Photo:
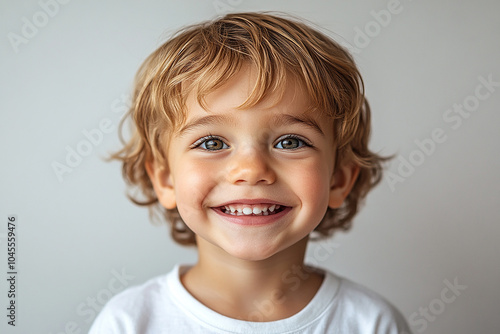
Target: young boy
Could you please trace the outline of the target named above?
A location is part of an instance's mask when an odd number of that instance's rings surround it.
[[[310,267],[303,263],[309,237],[327,237],[336,229],[347,229],[358,208],[358,204],[372,187],[380,182],[383,158],[369,151],[370,111],[364,96],[362,80],[351,56],[334,41],[301,23],[278,16],[259,13],[239,13],[184,29],[150,55],[138,72],[131,111],[136,130],[131,139],[114,157],[123,161],[123,173],[128,182],[139,187],[146,197],[146,201],[133,200],[138,204],[159,208],[170,225],[173,238],[182,245],[197,245],[199,261],[193,265],[178,265],[169,273],[122,292],[110,300],[93,324],[90,333],[406,333],[410,331],[402,315],[385,300],[367,289],[323,269]],[[292,281],[289,276],[290,272],[297,273]]]

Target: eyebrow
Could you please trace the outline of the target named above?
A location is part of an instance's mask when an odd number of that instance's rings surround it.
[[[274,116],[273,116],[269,124],[272,127],[276,127],[297,124],[302,124],[312,129],[324,137],[324,134],[317,122],[314,119],[303,116],[296,116],[288,114],[279,114]],[[179,136],[181,136],[197,127],[208,125],[227,125],[229,126],[234,124],[234,122],[230,117],[223,115],[208,115],[196,119],[184,125],[178,132]]]
[[[278,114],[271,119],[270,125],[276,127],[288,125],[298,124],[302,124],[312,129],[324,137],[324,134],[317,122],[313,119],[305,116],[297,116],[286,114]]]
[[[233,122],[229,117],[221,115],[207,115],[209,116],[205,116],[198,118],[194,119],[194,120],[184,125],[178,132],[179,136],[181,136],[187,132],[197,127],[208,125],[219,124],[217,125],[224,124],[233,124]]]

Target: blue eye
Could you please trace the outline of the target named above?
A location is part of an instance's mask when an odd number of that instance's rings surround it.
[[[306,146],[311,146],[310,144],[306,142],[302,139],[296,136],[292,135],[289,135],[285,137],[279,140],[279,141],[275,146],[275,148],[288,150],[292,150],[300,148]]]
[[[195,143],[194,143],[192,148],[201,148],[208,151],[216,151],[229,148],[229,147],[222,139],[215,136],[208,136],[201,138]]]

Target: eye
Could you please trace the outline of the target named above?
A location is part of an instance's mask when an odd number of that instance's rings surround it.
[[[278,142],[275,146],[275,148],[288,150],[292,150],[297,149],[303,147],[307,147],[311,146],[309,143],[297,136],[293,135],[287,135],[286,137],[280,138]]]
[[[210,135],[199,139],[192,146],[192,148],[200,148],[204,150],[211,151],[216,151],[229,148],[229,146],[220,138],[219,137]]]

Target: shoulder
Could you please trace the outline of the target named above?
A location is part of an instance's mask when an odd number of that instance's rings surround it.
[[[379,294],[368,288],[367,287],[343,277],[339,277],[340,282],[339,291],[339,297],[346,303],[356,305],[357,308],[368,312],[376,310],[383,311],[389,311],[394,308],[386,299]]]
[[[396,334],[409,334],[410,332],[406,319],[396,307],[379,294],[368,288],[362,285],[345,278],[337,276],[333,273],[327,272],[326,274],[331,276],[338,284],[338,288],[335,300],[335,311],[342,319],[346,319],[346,324],[348,328],[356,328],[362,332]]]
[[[140,285],[133,286],[119,293],[110,299],[106,305],[105,308],[112,310],[117,310],[134,312],[148,307],[155,302],[161,296],[161,292],[165,286],[168,274],[164,274],[150,279],[144,283]]]
[[[138,333],[143,326],[142,322],[153,314],[161,305],[165,303],[165,296],[164,292],[167,279],[169,274],[165,274],[151,279],[140,285],[133,286],[121,292],[114,296],[108,301],[95,320],[90,330],[89,334],[106,332],[107,333]]]

